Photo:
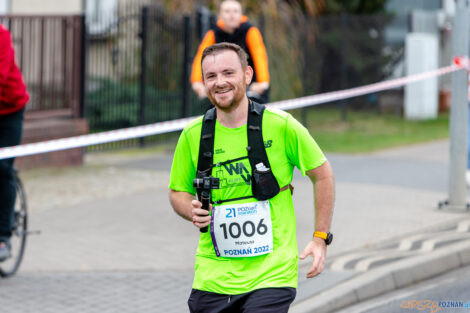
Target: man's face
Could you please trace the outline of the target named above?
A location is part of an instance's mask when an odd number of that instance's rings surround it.
[[[242,16],[242,11],[241,4],[236,1],[224,1],[221,5],[219,14],[219,18],[223,21],[226,29],[230,30],[234,30],[240,26],[240,20]]]
[[[216,108],[229,112],[236,108],[244,97],[246,97],[246,86],[251,82],[253,71],[249,66],[243,69],[239,58],[236,52],[231,50],[223,50],[215,54],[211,55],[205,57],[202,63],[202,68],[204,84],[206,89],[207,95]]]

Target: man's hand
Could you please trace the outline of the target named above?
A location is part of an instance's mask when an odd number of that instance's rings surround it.
[[[264,91],[268,89],[269,87],[269,83],[267,82],[262,82],[260,83],[254,82],[249,86],[249,90],[250,90],[255,93],[260,95],[264,93]]]
[[[196,200],[192,200],[191,205],[192,219],[193,223],[196,227],[201,228],[205,227],[209,225],[211,220],[211,216],[209,215],[209,211],[202,209],[202,204],[200,201]],[[210,209],[212,209],[212,205],[210,205]]]
[[[308,243],[299,257],[303,261],[307,256],[311,255],[313,258],[313,262],[312,266],[308,271],[306,277],[308,278],[312,278],[316,276],[322,272],[324,268],[326,255],[326,245],[325,240],[321,238],[316,237]]]
[[[203,99],[207,97],[206,92],[206,90],[204,84],[201,82],[196,82],[192,83],[192,88],[194,92],[198,95],[199,99]]]

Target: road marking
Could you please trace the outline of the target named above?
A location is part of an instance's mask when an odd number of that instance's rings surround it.
[[[457,230],[459,232],[469,232],[470,230],[470,219],[468,220],[466,220],[459,222]]]
[[[445,285],[451,284],[455,282],[460,276],[455,276],[443,280],[430,283],[426,281],[414,286],[407,287],[403,289],[399,289],[372,299],[360,302],[352,307],[346,308],[335,313],[362,313],[372,309],[376,309],[384,306],[396,301],[402,300],[404,298],[409,298],[415,294],[424,292],[428,290],[433,289],[438,287],[441,288]],[[439,280],[439,277],[432,279],[432,281]]]
[[[398,251],[394,250],[392,251],[388,251],[380,253],[380,255],[377,255],[373,257],[364,259],[360,261],[356,264],[355,269],[358,271],[366,271],[370,269],[373,264],[379,261],[381,261],[389,259],[395,260],[398,258],[408,257],[415,254],[414,251]]]
[[[354,270],[363,272],[369,270],[373,265],[379,261],[385,261],[388,259],[394,259],[413,256],[419,254],[434,251],[439,244],[451,241],[461,241],[470,239],[470,219],[459,222],[452,230],[436,232],[427,232],[413,235],[401,240],[397,248],[383,249],[379,249],[371,251],[364,250],[341,256],[333,260],[328,268],[334,271]],[[348,266],[348,264],[355,262],[355,264]],[[413,247],[416,247],[413,251]],[[449,243],[453,244],[454,242]]]
[[[374,255],[378,253],[378,252],[379,251],[376,250],[372,251],[365,251],[351,254],[339,257],[338,259],[334,260],[330,267],[331,270],[340,271],[347,270],[346,267],[347,263],[348,263],[357,259],[362,259],[360,258],[366,257],[370,255]]]

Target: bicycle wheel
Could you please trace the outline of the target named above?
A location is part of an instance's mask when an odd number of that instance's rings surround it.
[[[11,257],[0,264],[0,277],[7,277],[13,275],[18,269],[22,260],[25,248],[27,232],[27,206],[26,197],[22,183],[15,170],[15,178],[17,195],[13,217],[13,224],[11,240]]]

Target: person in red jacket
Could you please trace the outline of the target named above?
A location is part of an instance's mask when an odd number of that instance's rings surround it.
[[[15,57],[12,39],[10,33],[4,26],[0,24],[0,147],[14,146],[20,144],[21,139],[23,115],[24,109],[29,97],[20,71],[15,62]],[[11,236],[12,221],[12,217],[14,206],[16,199],[16,193],[13,170],[13,164],[14,158],[0,160],[0,262],[6,260],[10,255],[10,249],[9,240]]]
[[[242,6],[238,1],[232,0],[225,0],[220,4],[217,25],[207,32],[199,46],[197,53],[193,61],[191,77],[192,88],[199,97],[201,99],[206,97],[204,85],[202,82],[201,65],[201,61],[202,53],[206,47],[210,46],[216,43],[227,42],[236,44],[243,48],[249,57],[248,61],[250,65],[254,70],[253,82],[249,85],[248,96],[252,95],[254,100],[261,103],[267,103],[269,99],[269,88],[270,80],[268,66],[268,62],[266,50],[261,33],[258,28],[251,24],[246,16],[242,15]]]

